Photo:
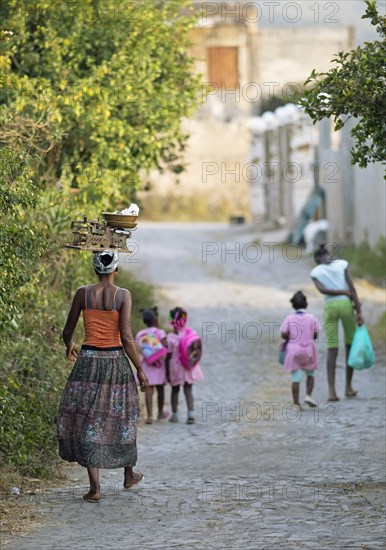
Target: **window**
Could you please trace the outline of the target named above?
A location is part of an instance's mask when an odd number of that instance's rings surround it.
[[[207,51],[208,73],[209,81],[214,83],[221,87],[225,88],[227,90],[235,90],[238,82],[238,47],[209,47]]]

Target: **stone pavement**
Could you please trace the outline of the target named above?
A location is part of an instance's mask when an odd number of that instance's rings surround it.
[[[34,497],[38,513],[47,518],[46,526],[8,543],[7,550],[47,549],[202,549],[374,549],[385,546],[384,357],[371,370],[355,374],[354,386],[360,391],[356,399],[343,398],[344,368],[337,368],[339,403],[326,403],[325,352],[322,335],[318,343],[319,367],[314,395],[319,408],[304,410],[299,416],[291,405],[289,378],[277,363],[279,337],[277,325],[290,309],[289,299],[294,291],[302,288],[309,298],[309,310],[322,320],[322,299],[308,279],[312,261],[306,257],[294,263],[280,247],[262,246],[259,261],[251,261],[259,252],[255,233],[246,227],[231,228],[223,225],[142,224],[138,232],[138,263],[125,261],[122,266],[157,286],[160,309],[166,319],[168,308],[178,305],[188,308],[191,326],[202,331],[205,339],[203,363],[206,379],[194,387],[197,424],[186,426],[186,408],[181,391],[179,425],[163,421],[141,427],[138,434],[139,468],[146,480],[129,492],[122,491],[122,471],[104,470],[102,476],[103,500],[95,505],[81,500],[87,484],[85,470],[77,466],[69,466],[69,487],[44,492]],[[361,295],[366,320],[376,321],[384,305],[384,292],[374,290]],[[279,242],[280,235],[261,235],[262,242]]]

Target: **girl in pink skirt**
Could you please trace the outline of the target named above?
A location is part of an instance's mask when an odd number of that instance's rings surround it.
[[[157,390],[158,412],[158,419],[162,419],[166,418],[170,415],[164,411],[164,385],[167,383],[166,379],[165,358],[167,351],[166,332],[158,327],[158,307],[153,307],[155,308],[142,310],[142,319],[147,328],[140,330],[137,334],[135,338],[138,350],[142,357],[141,361],[143,370],[146,374],[149,386],[145,389],[145,400],[147,412],[146,424],[153,424],[153,400],[154,386]]]
[[[286,346],[284,364],[284,370],[291,373],[292,389],[292,393],[294,404],[301,408],[299,400],[299,389],[303,370],[306,375],[306,394],[305,403],[312,407],[318,406],[311,397],[314,386],[314,376],[317,365],[317,358],[315,342],[320,328],[318,321],[313,315],[306,313],[307,303],[306,297],[300,290],[294,294],[290,301],[295,309],[295,313],[287,316],[283,322],[280,329],[282,337],[287,342]]]
[[[172,387],[171,401],[172,407],[172,415],[169,422],[178,422],[178,403],[180,386],[183,385],[187,405],[188,413],[187,424],[195,424],[194,411],[194,402],[192,388],[194,382],[201,380],[204,376],[199,363],[195,364],[194,368],[187,368],[183,366],[181,358],[180,342],[191,329],[187,326],[187,312],[179,306],[170,311],[170,321],[173,327],[174,331],[167,335],[167,341],[169,353],[166,359],[166,365],[168,380]]]

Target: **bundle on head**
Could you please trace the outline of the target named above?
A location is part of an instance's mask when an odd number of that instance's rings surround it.
[[[96,272],[101,275],[109,274],[117,270],[119,260],[116,252],[106,250],[104,251],[95,253],[93,257],[93,266]]]

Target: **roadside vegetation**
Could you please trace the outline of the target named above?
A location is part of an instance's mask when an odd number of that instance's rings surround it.
[[[93,220],[106,210],[114,211],[135,201],[137,192],[146,185],[146,174],[155,168],[177,175],[183,168],[181,159],[187,137],[181,127],[181,120],[191,114],[197,105],[198,79],[192,75],[193,59],[187,54],[189,32],[194,22],[190,15],[180,15],[186,0],[150,0],[138,4],[108,0],[86,0],[72,4],[69,10],[50,2],[20,2],[16,0],[3,0],[0,33],[0,207],[1,221],[0,248],[0,351],[2,359],[0,377],[0,469],[16,475],[47,478],[57,474],[55,417],[61,390],[71,367],[64,356],[61,334],[74,290],[94,278],[87,253],[62,249],[71,240],[70,223],[84,214]],[[118,284],[132,288],[134,304],[134,326],[139,326],[139,308],[152,305],[151,288],[121,273]]]
[[[386,237],[381,237],[378,241],[375,247],[371,248],[369,244],[364,241],[358,246],[343,247],[339,255],[350,263],[350,269],[354,277],[365,278],[376,285],[386,287]]]

